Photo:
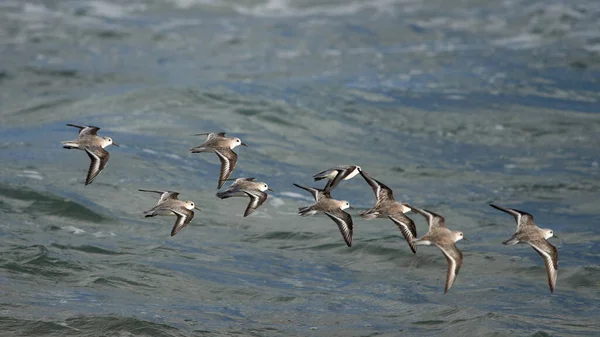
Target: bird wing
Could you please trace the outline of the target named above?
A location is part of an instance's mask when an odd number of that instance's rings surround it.
[[[558,252],[556,248],[545,239],[541,239],[533,241],[528,242],[538,253],[543,259],[545,263],[547,272],[549,286],[552,294],[555,288],[557,279],[558,261]]]
[[[398,216],[388,216],[388,218],[394,222],[397,226],[403,235],[412,251],[416,254],[416,245],[412,242],[417,236],[416,227],[413,221],[409,218],[405,216],[402,217]]]
[[[247,181],[252,182],[256,180],[256,178],[252,177],[248,177],[250,178],[237,178],[235,182],[233,183],[240,181],[240,182],[243,181]]]
[[[168,191],[148,190],[144,189],[138,189],[138,191],[149,192],[157,193],[161,195],[157,204],[159,204],[165,201],[170,199],[174,200],[178,200],[178,196],[179,194],[178,192]]]
[[[175,235],[184,228],[190,223],[194,216],[194,212],[190,210],[183,208],[169,208],[177,217],[177,219],[173,227],[171,232],[171,236]]]
[[[234,183],[230,187],[223,191],[216,192],[216,196],[222,199],[233,197],[244,197],[246,196],[245,191],[240,188],[240,186],[239,186]]]
[[[312,195],[316,202],[318,201],[321,193],[323,193],[323,190],[316,188],[307,187],[299,185],[294,183],[293,185],[304,190],[309,192]]]
[[[454,282],[456,277],[458,274],[463,262],[463,257],[462,252],[458,249],[454,243],[447,246],[437,245],[446,257],[448,263],[448,267],[446,280],[445,287],[445,294],[450,288]]]
[[[324,189],[324,191],[330,191],[338,185],[340,181],[344,180],[347,177],[357,168],[355,166],[351,166],[349,167],[336,167],[329,170],[333,170],[337,171],[337,173],[334,179],[328,181]]]
[[[375,195],[378,202],[382,200],[387,200],[389,199],[394,200],[393,193],[389,187],[375,179],[371,177],[365,172],[363,170],[359,170],[359,172],[364,179],[371,187]]]
[[[207,142],[209,140],[215,139],[213,138],[225,137],[226,133],[224,132],[221,132],[217,133],[209,133],[207,138]]]
[[[98,146],[92,147],[86,147],[85,150],[91,160],[90,165],[86,179],[85,185],[91,184],[101,171],[105,168],[110,157],[110,153]]]
[[[333,220],[337,224],[340,231],[348,247],[351,247],[352,243],[353,228],[353,224],[351,216],[347,213],[340,209],[330,210],[324,213]]]
[[[445,219],[441,216],[425,209],[419,209],[419,208],[408,205],[411,209],[413,211],[420,214],[425,217],[428,221],[430,231],[433,228],[439,228],[446,227],[445,224]]]
[[[250,200],[244,214],[244,218],[252,213],[266,201],[268,196],[267,194],[261,191],[244,191],[249,198],[250,196]]]
[[[523,228],[529,226],[535,225],[533,216],[531,214],[515,209],[509,208],[505,208],[501,206],[493,204],[490,204],[490,206],[506,213],[510,214],[514,217],[517,224],[517,231],[519,231]]]
[[[219,175],[218,189],[220,189],[227,179],[228,179],[235,168],[237,161],[237,154],[228,148],[220,148],[215,150],[215,152],[219,158],[221,162],[220,177]]]
[[[95,126],[81,126],[73,124],[67,124],[67,126],[75,127],[80,129],[78,136],[79,137],[85,136],[88,135],[97,135],[97,131],[101,129],[100,128]]]

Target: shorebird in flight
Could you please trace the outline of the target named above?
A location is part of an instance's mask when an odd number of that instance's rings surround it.
[[[101,171],[105,168],[110,157],[110,153],[103,149],[110,145],[120,146],[109,137],[102,137],[97,135],[97,133],[100,128],[95,126],[81,126],[73,124],[67,124],[67,126],[75,127],[79,129],[79,133],[77,139],[69,141],[62,141],[63,148],[70,149],[78,149],[86,152],[90,159],[90,165],[86,179],[85,186],[91,184]]]

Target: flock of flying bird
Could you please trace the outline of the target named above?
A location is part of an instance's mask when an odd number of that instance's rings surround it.
[[[311,193],[315,201],[313,205],[299,208],[299,215],[305,217],[321,212],[325,214],[336,223],[348,247],[352,247],[353,223],[351,215],[343,210],[351,208],[349,201],[332,199],[331,192],[341,181],[350,179],[360,174],[371,187],[376,197],[376,203],[371,209],[360,212],[360,216],[368,221],[377,218],[388,218],[399,228],[412,252],[416,254],[418,245],[435,245],[440,249],[446,258],[448,265],[445,287],[445,293],[449,290],[458,274],[463,262],[462,252],[456,247],[456,242],[465,238],[462,232],[450,230],[446,227],[444,217],[433,212],[396,201],[390,188],[367,174],[359,165],[335,166],[313,176],[315,181],[328,179],[323,189],[294,185]],[[553,294],[556,285],[558,264],[558,250],[546,240],[554,236],[552,230],[537,227],[531,214],[518,210],[490,204],[494,208],[512,215],[517,222],[517,231],[502,244],[509,245],[520,243],[527,243],[541,256],[545,263],[550,290]],[[89,185],[107,165],[110,155],[104,148],[110,145],[119,146],[109,137],[97,136],[98,127],[66,124],[80,129],[76,140],[62,142],[64,148],[84,150],[91,160],[85,184]],[[238,138],[225,136],[225,133],[203,133],[208,137],[204,143],[190,149],[190,153],[215,152],[221,162],[218,189],[228,180],[236,166],[237,154],[232,150],[238,146],[248,146]],[[158,204],[143,214],[147,217],[175,215],[177,218],[171,232],[172,237],[190,223],[194,216],[194,209],[201,210],[191,201],[178,200],[178,192],[138,189],[143,192],[151,192],[160,194]],[[265,182],[256,182],[254,178],[237,178],[226,190],[218,192],[216,196],[222,199],[233,197],[249,197],[249,202],[244,213],[244,217],[250,215],[267,200],[266,190],[272,191]],[[420,214],[427,219],[429,227],[426,234],[418,238],[415,223],[405,214],[411,211]]]

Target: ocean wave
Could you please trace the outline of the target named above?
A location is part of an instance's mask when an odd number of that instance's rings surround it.
[[[106,215],[95,211],[75,201],[48,193],[44,193],[23,187],[16,187],[0,184],[0,197],[6,198],[4,203],[12,205],[13,211],[17,211],[21,212],[26,210],[31,215],[50,215],[69,218],[80,221],[103,222],[109,219]],[[17,203],[11,203],[11,200],[17,200]]]

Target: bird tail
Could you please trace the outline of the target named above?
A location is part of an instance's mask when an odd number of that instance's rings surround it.
[[[142,213],[146,216],[144,217],[153,217],[157,215],[157,213],[153,210],[155,209],[150,209],[152,210],[145,211]]]
[[[306,206],[308,207],[301,207],[297,210],[299,210],[298,214],[301,216],[308,216],[312,215],[316,213],[316,211],[312,210],[310,206]]]
[[[230,191],[226,190],[227,191],[220,191],[216,193],[216,196],[221,199],[229,198],[233,196]]]
[[[78,144],[73,142],[74,141],[62,141],[61,143],[63,146],[63,148],[71,149],[75,148],[79,148],[79,146]]]
[[[378,212],[375,211],[375,212],[371,210],[367,210],[360,213],[360,215],[363,219],[367,220],[371,220],[377,218],[378,214],[379,216]]]
[[[518,239],[513,236],[514,237],[512,237],[507,240],[503,241],[503,244],[506,245],[514,245],[518,243],[519,241]]]
[[[205,147],[201,146],[198,147],[190,148],[190,152],[193,153],[207,152],[209,149]]]
[[[411,243],[416,246],[419,245],[431,245],[431,241],[427,240],[425,240],[422,238],[415,238],[411,240]]]

